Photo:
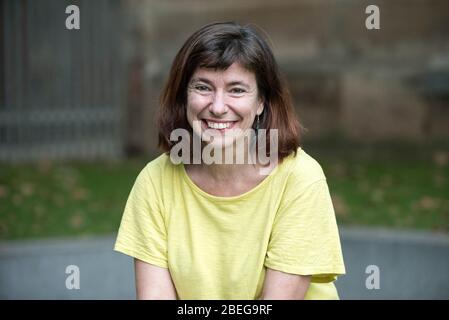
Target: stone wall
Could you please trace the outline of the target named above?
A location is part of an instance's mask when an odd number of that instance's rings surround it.
[[[133,81],[130,90],[131,110],[129,144],[156,153],[155,145],[157,132],[153,122],[159,94],[173,58],[177,51],[188,36],[204,24],[216,21],[236,21],[242,23],[254,23],[265,31],[280,65],[288,80],[299,116],[308,130],[305,139],[313,139],[338,134],[351,139],[367,141],[397,139],[416,141],[443,140],[449,137],[449,77],[449,2],[442,0],[425,1],[419,0],[372,1],[288,0],[273,1],[263,0],[230,1],[180,0],[165,1],[159,0],[142,1],[133,0],[125,2],[129,23],[129,36],[130,76]],[[365,26],[365,7],[375,3],[380,9],[380,30],[367,30]]]

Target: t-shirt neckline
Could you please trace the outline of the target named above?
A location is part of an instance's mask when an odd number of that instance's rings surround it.
[[[287,161],[293,155],[291,154],[285,158],[280,163],[276,164],[275,168],[271,171],[267,177],[266,177],[260,182],[255,186],[249,190],[239,195],[233,196],[219,196],[213,195],[205,191],[198,186],[190,177],[187,173],[184,164],[182,163],[179,165],[181,168],[183,180],[186,181],[189,186],[196,192],[207,198],[215,201],[219,201],[226,202],[240,200],[245,198],[256,192],[270,182],[273,176],[275,176],[280,169],[280,166],[285,166]]]

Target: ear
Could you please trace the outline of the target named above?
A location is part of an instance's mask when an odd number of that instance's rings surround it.
[[[264,102],[265,101],[261,100],[260,101],[258,108],[256,112],[257,115],[260,115],[264,110]]]

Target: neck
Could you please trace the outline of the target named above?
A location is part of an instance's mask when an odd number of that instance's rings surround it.
[[[257,173],[257,164],[212,164],[208,165],[203,163],[203,164],[198,165],[200,170],[208,176],[217,181],[235,181],[243,179],[249,176],[254,176],[255,173]]]
[[[222,159],[215,159],[220,162],[218,163],[207,164],[203,161],[199,164],[190,165],[190,168],[199,171],[214,180],[219,181],[237,181],[251,177],[257,174],[259,166],[255,155],[254,154],[250,160],[248,155],[249,147],[245,140],[243,156],[241,153],[238,158],[236,153],[241,151],[232,145],[225,147],[221,149],[221,158],[218,154],[217,157]],[[231,154],[232,156],[232,161],[228,160]]]

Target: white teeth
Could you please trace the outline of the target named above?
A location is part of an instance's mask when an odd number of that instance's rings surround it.
[[[209,128],[218,129],[222,129],[229,128],[231,124],[230,122],[224,123],[217,123],[209,121],[207,121],[207,124]]]

